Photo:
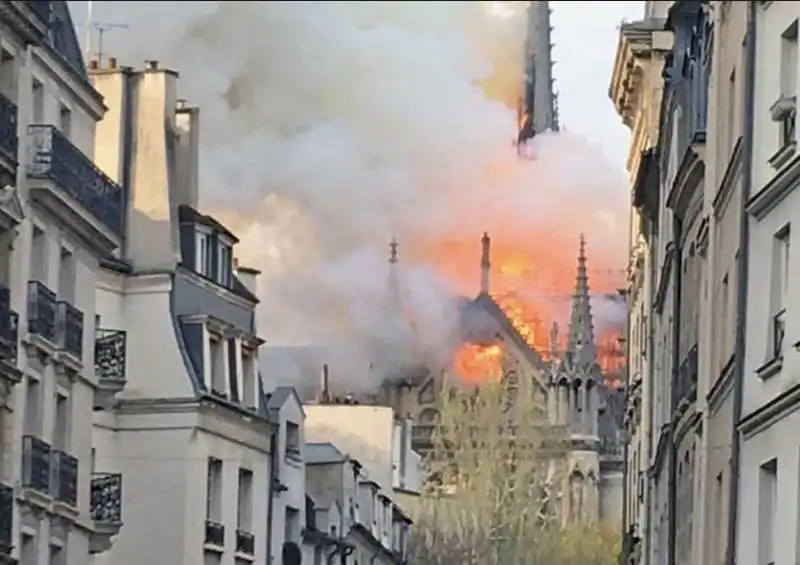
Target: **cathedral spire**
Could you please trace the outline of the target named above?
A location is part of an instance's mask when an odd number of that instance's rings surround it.
[[[567,354],[571,359],[573,367],[588,369],[594,366],[596,362],[596,345],[594,339],[586,257],[585,250],[585,238],[581,233],[575,291],[573,296],[567,346]]]
[[[487,232],[485,231],[481,240],[482,245],[481,262],[480,261],[481,272],[480,295],[489,295],[489,284],[491,263],[490,258],[490,247],[491,243]]]
[[[393,237],[389,245],[390,250],[389,261],[389,277],[388,286],[390,298],[393,301],[399,305],[400,299],[398,265],[399,260],[398,249],[399,245],[395,237]]]

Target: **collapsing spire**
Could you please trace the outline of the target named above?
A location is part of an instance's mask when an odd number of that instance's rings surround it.
[[[572,366],[584,369],[591,369],[596,365],[597,359],[596,345],[594,339],[587,267],[587,261],[585,251],[585,238],[581,233],[578,261],[575,292],[573,296],[567,347],[567,354]]]
[[[392,300],[398,306],[400,302],[400,299],[398,265],[399,260],[398,251],[399,244],[394,236],[389,245],[390,249],[389,264],[390,262],[389,273],[389,279],[388,283],[390,300]]]
[[[489,284],[491,263],[490,258],[490,247],[491,243],[487,232],[485,231],[481,240],[482,246],[481,260],[480,264],[481,270],[480,295],[489,295]]]

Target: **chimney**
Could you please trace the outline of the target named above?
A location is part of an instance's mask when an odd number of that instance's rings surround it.
[[[158,70],[159,68],[159,62],[156,60],[147,60],[146,59],[145,64],[147,70]]]
[[[199,176],[200,112],[199,108],[189,105],[185,99],[177,99],[175,106],[175,130],[177,134],[176,147],[176,180],[177,200],[178,204],[184,204],[197,209],[199,200]]]
[[[117,58],[115,57],[109,57],[108,60],[108,68],[111,70],[116,70],[117,68]]]
[[[89,62],[89,70],[94,71],[99,70],[99,62],[98,60],[93,58]]]
[[[259,270],[242,266],[239,264],[238,259],[234,259],[234,268],[236,276],[241,283],[254,295],[258,295],[258,276],[262,273]]]
[[[322,368],[321,375],[320,389],[318,397],[318,404],[329,404],[331,401],[330,391],[329,374],[329,368],[327,364],[323,364]]]
[[[480,294],[489,295],[489,283],[491,263],[490,260],[490,239],[487,232],[484,232],[481,242],[482,244],[482,250],[480,268],[481,266],[481,273]]]

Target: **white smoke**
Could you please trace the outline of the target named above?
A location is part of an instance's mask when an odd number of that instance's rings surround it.
[[[538,137],[533,144],[534,161],[519,161],[511,142],[516,133],[515,97],[521,82],[525,2],[111,2],[101,2],[106,19],[129,22],[130,32],[116,35],[114,53],[123,65],[153,58],[181,72],[180,95],[201,108],[201,179],[204,211],[215,214],[242,238],[237,252],[245,264],[262,269],[260,330],[270,341],[348,344],[348,364],[331,377],[357,380],[369,364],[386,297],[388,242],[393,235],[400,240],[404,293],[428,348],[444,343],[455,318],[447,281],[428,253],[431,243],[450,239],[475,241],[475,281],[480,235],[485,229],[531,237],[519,243],[551,247],[565,268],[573,269],[578,231],[585,231],[594,251],[594,264],[623,257],[627,229],[619,214],[625,205],[624,179],[600,157],[600,151],[570,134]]]

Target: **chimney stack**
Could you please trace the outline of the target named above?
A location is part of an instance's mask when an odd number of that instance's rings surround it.
[[[329,369],[328,364],[323,364],[322,368],[321,377],[320,390],[318,400],[319,404],[327,404],[331,402],[330,390],[329,375]]]
[[[115,57],[109,57],[108,60],[108,66],[110,70],[116,70],[117,68],[117,58]]]
[[[481,265],[481,275],[480,294],[489,294],[489,280],[491,264],[490,259],[490,239],[487,232],[484,232],[481,242],[482,244]]]
[[[157,70],[159,67],[159,62],[156,60],[146,60],[145,63],[147,69],[150,70]]]
[[[247,267],[241,266],[238,259],[234,258],[234,265],[235,275],[248,291],[255,295],[258,293],[258,276],[262,273],[259,270]]]
[[[99,61],[96,59],[91,59],[89,62],[89,69],[93,71],[99,70]]]

